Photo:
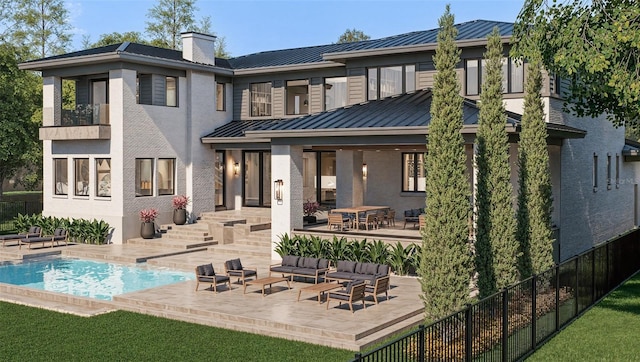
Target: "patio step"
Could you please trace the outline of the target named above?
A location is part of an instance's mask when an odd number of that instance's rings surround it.
[[[219,243],[211,237],[209,237],[205,240],[191,239],[177,238],[166,236],[160,238],[148,239],[138,238],[128,239],[125,244],[132,245],[143,245],[174,249],[182,249],[205,248]]]
[[[119,245],[107,245],[71,248],[60,252],[64,256],[101,260],[105,260],[128,263],[138,263],[145,262],[150,259],[160,258],[164,257],[191,253],[201,251],[205,251],[207,247],[177,248],[169,248],[165,246],[151,245],[139,245],[126,243]],[[109,248],[110,252],[106,253],[103,249]],[[148,239],[152,241],[157,239]]]
[[[236,257],[248,256],[265,257],[270,257],[271,254],[270,243],[268,247],[264,246],[247,245],[237,244],[232,244],[216,245],[208,248],[208,251],[217,254],[221,254],[228,255]]]

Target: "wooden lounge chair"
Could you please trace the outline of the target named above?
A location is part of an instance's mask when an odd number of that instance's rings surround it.
[[[42,243],[43,248],[47,242],[51,242],[51,248],[53,248],[54,244],[60,245],[60,242],[64,242],[68,246],[67,240],[68,236],[67,230],[62,228],[55,228],[53,235],[46,235],[38,237],[25,237],[19,240],[19,250],[23,244],[28,246],[29,251],[33,243]]]
[[[342,215],[341,213],[329,213],[328,216],[328,228],[331,229],[333,225],[334,226],[338,227],[340,231],[341,231],[351,226],[351,219]]]
[[[365,226],[365,228],[367,231],[371,228],[372,229],[377,229],[377,219],[375,214],[366,214],[364,220],[359,220],[360,224]]]
[[[27,238],[41,237],[41,228],[38,226],[31,226],[27,232],[25,233],[12,234],[0,235],[0,239],[2,242],[2,246],[5,247],[5,242],[14,240],[20,244],[20,239]]]
[[[248,268],[243,266],[239,258],[234,259],[225,261],[225,273],[229,278],[236,277],[238,278],[238,283],[241,279],[243,286],[245,283],[245,278],[252,278],[257,279],[257,268]]]
[[[229,276],[216,275],[212,264],[210,263],[204,265],[200,265],[195,268],[196,280],[196,291],[198,291],[199,283],[207,284],[211,285],[212,289],[217,293],[217,284],[228,284],[229,290],[231,290],[231,285]]]
[[[388,212],[385,216],[385,220],[387,224],[387,226],[395,226],[395,222],[396,212],[394,209],[392,209],[388,211]]]
[[[385,292],[385,300],[389,299],[388,298],[388,291],[390,284],[390,276],[387,275],[383,277],[377,278],[373,284],[366,285],[365,290],[366,295],[373,295],[374,300],[376,305],[378,304],[378,300],[377,295]]]
[[[365,297],[365,291],[366,285],[364,281],[357,280],[359,281],[353,281],[348,283],[345,289],[333,292],[329,292],[327,296],[326,305],[327,310],[332,299],[340,301],[339,307],[343,301],[349,304],[349,307],[352,313],[354,312],[353,306],[353,302],[362,301],[363,306],[366,310]]]

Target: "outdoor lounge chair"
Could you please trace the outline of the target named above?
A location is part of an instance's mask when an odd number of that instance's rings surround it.
[[[41,237],[41,228],[38,226],[31,226],[27,232],[26,233],[10,234],[4,235],[0,235],[0,239],[2,243],[3,248],[5,246],[5,242],[8,241],[14,240],[19,243],[20,239],[27,238]]]
[[[245,279],[253,277],[255,279],[257,279],[257,268],[248,268],[243,266],[239,258],[225,261],[225,273],[228,277],[232,278],[233,277],[237,277],[238,281],[242,280],[242,284],[245,285]]]
[[[42,243],[43,248],[47,242],[51,242],[51,248],[53,248],[54,244],[60,245],[60,242],[64,242],[68,246],[67,240],[68,234],[66,229],[60,228],[55,228],[53,235],[46,235],[38,237],[25,237],[19,240],[19,250],[23,244],[28,245],[28,249],[30,250],[33,243]]]
[[[366,295],[373,295],[374,300],[376,305],[378,304],[378,300],[377,295],[385,292],[385,299],[388,300],[388,291],[390,284],[390,276],[386,276],[378,278],[371,284],[366,285],[365,290]]]
[[[332,299],[340,301],[339,306],[341,305],[343,301],[349,304],[349,307],[352,313],[354,312],[353,303],[361,300],[363,304],[363,308],[367,309],[366,308],[365,299],[365,291],[366,285],[364,281],[357,280],[359,281],[353,281],[348,283],[345,289],[329,292],[327,297],[326,304],[326,308],[329,309],[329,304]]]
[[[196,280],[196,290],[197,292],[200,283],[212,285],[211,286],[217,294],[217,284],[228,284],[229,290],[231,290],[231,285],[229,276],[216,275],[212,264],[210,263],[204,265],[200,265],[195,268]]]

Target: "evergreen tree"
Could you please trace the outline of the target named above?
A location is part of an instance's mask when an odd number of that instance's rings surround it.
[[[553,266],[553,243],[551,227],[552,197],[552,190],[549,166],[549,157],[546,140],[547,134],[542,102],[540,95],[542,80],[540,62],[533,61],[529,64],[525,92],[524,114],[522,118],[519,148],[519,183],[520,187],[518,201],[518,230],[517,237],[520,242],[521,255],[519,262],[520,275],[524,278],[545,271]]]
[[[149,10],[147,16],[151,20],[146,22],[146,31],[151,39],[151,44],[160,47],[174,49],[181,49],[180,33],[187,31],[196,31],[206,33],[209,31],[210,21],[207,17],[201,20],[201,26],[197,26],[194,16],[194,12],[198,9],[195,5],[196,0],[158,0],[157,4]]]
[[[460,132],[463,125],[462,100],[456,66],[460,60],[460,52],[455,43],[457,30],[454,26],[454,18],[448,5],[444,14],[439,20],[440,30],[437,37],[438,45],[433,59],[437,72],[434,77],[433,99],[431,106],[431,122],[429,126],[428,151],[425,159],[426,177],[426,225],[422,233],[423,242],[419,274],[425,311],[425,321],[433,321],[443,317],[463,307],[469,301],[470,291],[469,287],[473,268],[469,242],[468,218],[469,214],[469,182],[466,173],[466,156],[464,150],[464,141]]]
[[[339,44],[344,43],[356,42],[360,41],[369,40],[370,36],[365,34],[363,31],[354,28],[352,29],[348,29],[341,35],[340,36],[337,43]]]
[[[502,96],[502,66],[503,50],[499,31],[496,26],[488,38],[487,50],[485,54],[485,69],[480,102],[479,124],[476,142],[477,189],[476,205],[477,209],[476,254],[476,267],[480,297],[486,297],[518,281],[517,259],[519,247],[515,237],[516,225],[512,203],[513,199],[513,190],[510,180],[509,147],[506,125],[506,116]]]
[[[63,1],[59,0],[17,0],[13,11],[12,18],[15,30],[10,35],[14,44],[25,46],[30,50],[31,57],[43,58],[47,56],[60,54],[65,52],[71,41],[70,26],[67,22],[68,12]]]

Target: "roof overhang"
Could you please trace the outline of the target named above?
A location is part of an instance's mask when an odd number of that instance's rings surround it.
[[[348,59],[376,56],[393,55],[404,53],[409,53],[429,51],[434,51],[437,47],[437,43],[428,43],[430,44],[425,44],[391,47],[381,48],[327,53],[323,54],[323,59],[343,63]],[[476,39],[457,41],[456,44],[459,48],[465,47],[486,46],[487,42],[486,38],[482,39]],[[510,36],[501,36],[502,43],[508,44],[511,38]]]
[[[239,76],[264,74],[282,72],[295,72],[307,70],[313,70],[317,69],[338,67],[342,67],[345,65],[332,61],[326,61],[320,62],[288,65],[253,68],[239,69],[234,70],[234,75]]]
[[[199,71],[231,76],[234,74],[232,70],[209,65],[188,62],[131,53],[116,51],[114,52],[65,58],[47,59],[19,64],[19,69],[26,70],[42,71],[44,70],[74,67],[124,61],[132,63],[139,64]]]

